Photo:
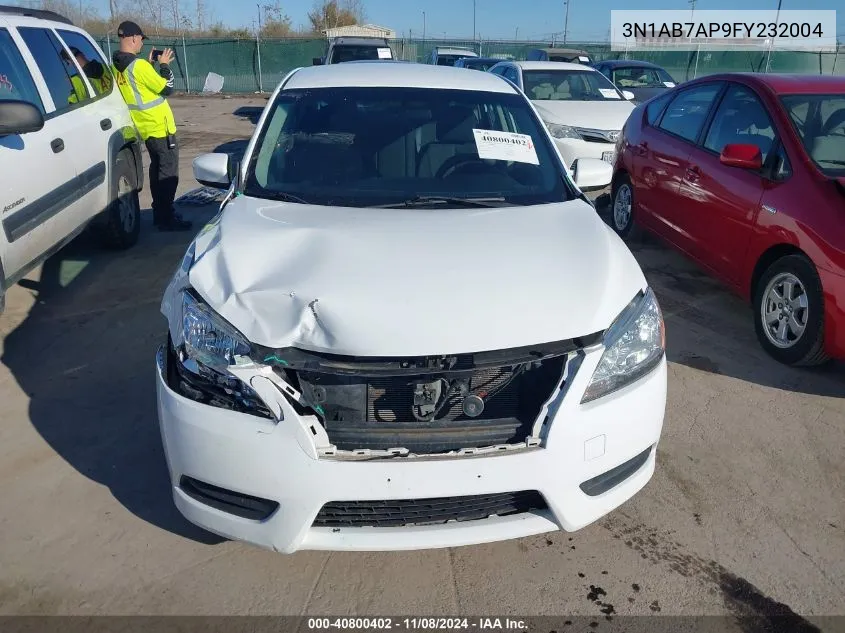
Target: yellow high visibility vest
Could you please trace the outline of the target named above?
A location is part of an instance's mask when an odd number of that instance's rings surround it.
[[[167,86],[167,80],[160,76],[148,61],[136,58],[122,73],[114,69],[117,84],[123,98],[129,108],[134,123],[143,140],[150,138],[163,138],[176,132],[175,119],[167,100],[159,94]]]
[[[68,99],[68,104],[75,104],[86,100],[90,97],[88,91],[83,79],[78,75],[71,76],[72,91]],[[57,103],[57,108],[60,107]]]

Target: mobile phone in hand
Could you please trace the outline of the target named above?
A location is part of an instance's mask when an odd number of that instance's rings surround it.
[[[153,62],[159,61],[158,60],[164,52],[163,50],[157,49],[153,49],[151,54],[151,58]]]

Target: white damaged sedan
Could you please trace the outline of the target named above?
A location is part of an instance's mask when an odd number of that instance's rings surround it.
[[[194,238],[161,303],[170,333],[157,358],[158,411],[175,504],[187,520],[220,535],[286,553],[304,549],[388,550],[459,546],[584,527],[631,498],[651,479],[665,412],[667,380],[663,319],[657,302],[633,256],[585,199],[581,189],[608,184],[610,166],[587,158],[574,166],[572,179],[533,105],[507,81],[490,74],[461,69],[388,63],[303,68],[288,75],[270,98],[241,164],[214,153],[194,160],[199,182],[229,190],[218,216]]]

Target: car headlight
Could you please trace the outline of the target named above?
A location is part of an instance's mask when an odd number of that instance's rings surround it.
[[[250,344],[237,330],[205,304],[196,298],[188,291],[182,291],[182,317],[183,339],[186,353],[191,358],[209,367],[220,369],[236,364],[236,358],[240,356],[248,356],[250,352]]]
[[[654,292],[649,288],[645,293],[640,293],[620,314],[604,335],[605,351],[585,391],[581,404],[590,402],[618,390],[642,377],[658,365],[665,353],[665,332],[662,314]]]
[[[573,127],[565,125],[561,125],[549,123],[545,123],[550,133],[554,138],[561,139],[581,139],[581,137]]]

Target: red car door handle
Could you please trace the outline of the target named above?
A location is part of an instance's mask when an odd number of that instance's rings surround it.
[[[700,169],[696,166],[689,166],[686,171],[686,177],[688,181],[692,182],[696,182],[700,177]]]

